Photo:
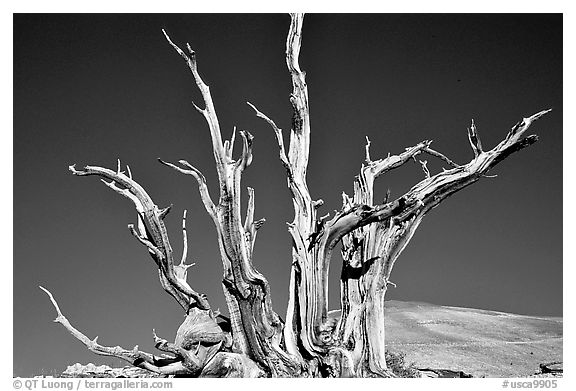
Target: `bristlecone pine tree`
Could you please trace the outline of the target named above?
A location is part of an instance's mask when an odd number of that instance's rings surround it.
[[[394,263],[408,243],[425,215],[449,196],[486,176],[490,169],[512,154],[536,142],[538,136],[525,134],[532,123],[550,110],[544,110],[518,122],[494,148],[484,152],[474,122],[468,129],[468,136],[475,158],[461,166],[430,147],[431,141],[422,141],[399,154],[372,161],[367,138],[365,160],[354,182],[354,195],[343,194],[343,206],[333,215],[317,215],[323,200],[313,199],[308,189],[306,177],[310,144],[310,123],[307,86],[298,62],[302,35],[303,14],[293,14],[286,43],[286,63],[293,87],[290,99],[293,110],[289,148],[285,148],[282,130],[252,104],[247,104],[275,131],[280,160],[286,171],[288,186],[293,200],[294,220],[287,225],[292,241],[292,262],[289,289],[289,301],[284,322],[274,310],[268,280],[253,267],[252,256],[257,232],[264,220],[254,220],[254,190],[250,188],[247,210],[242,214],[240,198],[242,173],[251,165],[253,136],[248,131],[240,131],[242,151],[238,159],[233,157],[235,134],[228,140],[222,140],[218,119],[209,88],[199,74],[195,53],[189,45],[183,50],[164,32],[168,42],[182,58],[191,72],[204,100],[204,108],[195,105],[195,109],[204,117],[209,127],[219,183],[219,200],[214,204],[203,174],[184,159],[175,164],[160,160],[163,164],[197,180],[202,201],[216,228],[223,267],[222,286],[228,308],[229,318],[213,312],[205,295],[195,291],[187,282],[187,240],[185,227],[186,211],[183,218],[184,250],[180,261],[175,261],[164,219],[171,208],[160,209],[140,184],[133,180],[129,167],[123,172],[119,162],[116,170],[89,165],[80,170],[70,165],[70,171],[77,176],[98,175],[108,187],[132,201],[138,214],[137,225],[128,226],[134,237],[145,247],[157,266],[161,285],[185,311],[186,316],[172,343],[154,334],[155,347],[163,353],[154,355],[135,348],[131,350],[101,345],[73,327],[62,313],[50,292],[41,287],[49,296],[58,313],[56,320],[96,354],[118,357],[135,366],[158,373],[196,377],[393,377],[385,362],[384,299]],[[397,199],[386,198],[382,204],[374,204],[373,184],[377,177],[423,155],[441,159],[448,168],[434,175],[429,172],[425,160],[420,161],[426,177]],[[342,242],[341,309],[338,316],[328,311],[328,269],[334,247]]]

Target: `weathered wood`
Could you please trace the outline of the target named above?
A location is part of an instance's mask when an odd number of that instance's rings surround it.
[[[260,369],[248,356],[242,354],[225,352],[220,352],[205,366],[200,375],[200,377],[213,378],[247,378],[265,377],[265,372]]]
[[[185,210],[182,221],[184,250],[180,262],[176,265],[164,221],[172,206],[161,209],[152,200],[144,188],[133,179],[131,169],[127,167],[128,175],[122,172],[119,160],[115,171],[93,165],[78,171],[73,164],[69,171],[78,176],[97,175],[109,188],[133,201],[137,212],[137,225],[129,224],[130,232],[148,251],[157,266],[161,285],[186,312],[186,317],[176,334],[174,342],[169,342],[153,333],[156,348],[164,353],[160,357],[140,351],[99,345],[72,326],[62,314],[52,294],[44,288],[58,313],[56,320],[92,351],[98,354],[119,357],[138,367],[158,373],[208,377],[310,376],[315,377],[393,377],[386,365],[384,318],[384,300],[390,281],[393,266],[427,213],[451,195],[485,177],[492,168],[507,157],[537,141],[536,135],[524,136],[533,122],[550,111],[544,110],[520,121],[507,134],[503,141],[488,151],[484,151],[474,121],[467,130],[474,159],[461,166],[431,147],[431,141],[425,140],[398,154],[372,161],[370,150],[371,142],[366,137],[365,160],[353,184],[353,195],[342,194],[342,207],[333,214],[317,215],[324,202],[320,199],[314,200],[309,192],[306,175],[309,158],[311,129],[307,84],[299,63],[302,36],[303,14],[292,14],[286,45],[286,63],[292,82],[291,105],[293,110],[289,145],[286,149],[282,130],[276,123],[250,103],[257,116],[267,122],[274,132],[293,202],[294,218],[287,226],[292,239],[292,261],[285,324],[273,309],[269,282],[253,265],[252,258],[257,232],[265,220],[255,220],[255,190],[248,187],[248,205],[244,214],[241,207],[241,176],[252,162],[254,137],[247,131],[239,130],[243,150],[236,160],[233,156],[237,128],[228,141],[222,139],[219,122],[209,87],[200,76],[195,53],[187,43],[187,54],[163,31],[168,43],[184,59],[204,100],[204,108],[193,105],[204,117],[209,129],[218,178],[219,196],[217,203],[212,200],[204,174],[183,159],[176,164],[158,159],[163,164],[196,180],[204,207],[215,224],[223,269],[222,285],[230,318],[219,324],[205,296],[195,291],[187,282],[187,271],[194,264],[187,264],[188,242]],[[411,161],[420,163],[425,177],[400,197],[391,200],[389,191],[382,203],[375,203],[374,182],[378,177]],[[328,277],[333,251],[342,242],[341,307],[338,317],[328,311]],[[430,173],[426,160],[418,160],[424,154],[439,159],[450,168],[435,174]]]
[[[142,351],[136,346],[130,351],[119,346],[113,347],[109,347],[101,345],[97,342],[98,336],[91,340],[84,334],[74,327],[62,313],[56,301],[51,293],[45,287],[39,286],[49,297],[53,305],[57,312],[57,318],[53,321],[59,323],[63,326],[77,339],[81,342],[91,351],[99,355],[116,357],[122,359],[135,366],[141,368],[160,374],[186,374],[190,372],[184,366],[181,360],[167,360]],[[162,366],[156,365],[160,362],[164,362]]]
[[[474,121],[469,129],[468,134],[475,158],[466,165],[458,165],[441,153],[430,148],[431,141],[424,141],[400,154],[373,161],[370,156],[370,140],[367,138],[365,163],[355,181],[353,198],[343,195],[344,205],[330,220],[328,215],[317,218],[316,210],[323,202],[313,202],[306,183],[306,174],[309,152],[310,125],[307,88],[304,74],[298,64],[302,33],[302,15],[292,15],[286,50],[287,65],[292,78],[293,90],[290,98],[293,108],[293,117],[288,156],[285,150],[282,131],[273,121],[251,104],[257,116],[265,120],[274,130],[279,148],[280,159],[287,172],[288,186],[292,194],[295,218],[288,228],[293,240],[293,257],[286,325],[284,333],[287,350],[312,368],[321,363],[334,369],[334,356],[345,357],[349,365],[347,372],[356,376],[390,376],[385,359],[384,316],[384,299],[394,263],[410,240],[425,214],[450,195],[484,177],[491,168],[506,157],[536,141],[536,136],[522,137],[532,122],[549,111],[542,111],[516,125],[503,142],[488,152],[484,153]],[[452,169],[435,175],[431,174],[425,160],[420,162],[426,177],[404,195],[390,202],[387,194],[384,204],[374,205],[373,183],[377,177],[408,162],[423,153],[439,158]],[[341,318],[334,329],[328,318],[328,274],[333,247],[342,240],[343,244],[343,264],[341,276]],[[349,354],[342,356],[343,348]]]
[[[195,106],[204,116],[209,127],[219,181],[220,195],[218,204],[214,205],[209,197],[204,177],[186,161],[179,161],[189,169],[184,169],[161,160],[161,162],[185,174],[193,175],[199,183],[201,195],[207,211],[212,217],[218,233],[218,240],[224,269],[223,284],[231,320],[232,330],[238,341],[236,345],[240,353],[248,355],[264,368],[269,375],[279,376],[298,373],[299,369],[298,362],[281,348],[283,323],[272,307],[271,294],[268,282],[264,276],[253,267],[252,254],[257,231],[264,219],[254,221],[254,189],[248,188],[249,200],[244,223],[242,225],[241,196],[241,175],[251,164],[253,157],[252,153],[253,137],[248,131],[239,130],[242,141],[242,151],[240,157],[234,161],[232,154],[236,129],[233,133],[232,138],[223,144],[217,115],[213,104],[209,87],[204,83],[199,75],[194,51],[187,45],[189,54],[184,53],[164,31],[166,39],[184,59],[191,71],[204,100],[205,108],[201,109]]]
[[[355,369],[366,373],[383,375],[386,369],[384,327],[384,299],[393,265],[411,238],[425,214],[455,192],[473,183],[482,177],[501,160],[513,152],[521,149],[532,142],[533,136],[523,138],[524,133],[533,122],[549,111],[542,111],[524,120],[510,131],[504,141],[488,152],[483,152],[474,122],[469,129],[469,138],[474,154],[474,159],[466,165],[459,166],[435,151],[430,154],[441,158],[455,168],[431,176],[425,165],[426,178],[397,200],[402,200],[402,207],[397,208],[385,221],[365,226],[350,233],[343,240],[343,248],[342,253],[344,261],[341,277],[342,316],[337,329],[338,340],[346,346],[352,344],[362,344],[361,350],[354,346],[353,355]],[[408,161],[400,156],[413,158],[422,152],[430,153],[429,142],[424,142],[420,148],[414,147],[395,158],[391,157],[375,162],[369,161],[369,140],[366,147],[366,162],[354,183],[354,199],[345,196],[343,210],[359,204],[373,206],[373,182],[377,176]],[[393,160],[397,164],[390,164]]]
[[[172,249],[163,219],[166,213],[161,211],[141,185],[120,170],[120,162],[118,162],[118,168],[116,172],[112,170],[96,166],[87,166],[82,170],[77,170],[73,164],[68,169],[76,176],[90,176],[95,175],[103,178],[103,183],[113,190],[131,200],[134,204],[138,213],[138,232],[132,224],[128,226],[132,234],[143,244],[147,247],[152,257],[158,266],[162,274],[160,278],[163,288],[176,299],[183,308],[187,311],[192,304],[206,310],[211,309],[205,297],[191,288],[185,279],[179,279],[176,275]]]

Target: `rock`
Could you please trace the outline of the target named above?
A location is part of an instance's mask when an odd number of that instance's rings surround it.
[[[134,367],[113,368],[106,365],[101,365],[97,366],[91,363],[85,365],[78,363],[68,366],[66,370],[62,373],[62,377],[87,378],[143,378],[158,377],[158,375],[146,370]]]
[[[422,377],[431,378],[472,378],[473,376],[462,371],[458,371],[443,369],[419,368],[418,369]]]
[[[561,362],[552,362],[550,363],[546,363],[540,364],[540,369],[541,373],[546,374],[546,373],[559,374],[563,373],[563,363]]]

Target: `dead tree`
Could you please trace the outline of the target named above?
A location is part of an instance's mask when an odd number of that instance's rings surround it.
[[[282,130],[272,120],[250,103],[257,116],[265,120],[275,133],[281,162],[285,169],[294,208],[294,220],[287,225],[292,241],[292,259],[288,305],[284,323],[273,308],[268,281],[253,265],[252,254],[257,232],[265,219],[255,220],[254,189],[248,188],[248,209],[242,214],[240,198],[242,173],[251,165],[253,137],[248,131],[239,131],[242,143],[241,155],[234,159],[235,131],[230,140],[223,140],[210,90],[199,74],[195,53],[189,45],[183,50],[164,32],[166,39],[187,65],[204,100],[204,108],[193,105],[208,123],[219,181],[219,197],[216,203],[209,192],[205,177],[199,170],[183,159],[176,164],[160,160],[162,164],[193,178],[197,182],[202,201],[216,228],[223,270],[222,286],[228,307],[229,319],[213,312],[205,295],[195,291],[187,282],[187,241],[184,211],[183,224],[184,252],[179,262],[175,261],[164,220],[171,208],[159,208],[140,184],[133,180],[129,166],[124,173],[119,161],[116,171],[91,165],[78,170],[72,164],[69,171],[78,176],[98,175],[108,187],[131,200],[137,210],[137,226],[129,225],[130,232],[146,249],[157,266],[161,286],[180,305],[187,315],[172,343],[153,334],[160,356],[144,352],[135,347],[131,350],[102,346],[73,327],[61,312],[53,296],[45,289],[58,313],[57,320],[94,353],[118,357],[133,365],[161,374],[222,377],[285,376],[301,377],[392,376],[385,362],[384,299],[394,263],[408,243],[425,215],[451,195],[486,176],[493,167],[512,154],[536,142],[538,136],[525,134],[532,123],[550,110],[545,110],[518,121],[495,148],[484,151],[474,121],[468,127],[468,136],[474,156],[468,164],[458,164],[430,147],[432,141],[425,140],[398,154],[372,161],[368,138],[365,160],[354,182],[353,196],[342,195],[343,206],[334,215],[317,213],[324,201],[312,197],[308,189],[306,176],[310,146],[310,117],[305,76],[298,63],[302,34],[303,15],[293,14],[286,44],[286,61],[293,87],[290,99],[293,110],[289,147],[285,147]],[[377,176],[426,156],[440,159],[447,168],[433,175],[428,169],[426,160],[419,160],[426,177],[401,196],[393,200],[387,195],[383,203],[374,203],[373,185]],[[328,311],[328,272],[334,247],[342,242],[341,305],[339,317]]]

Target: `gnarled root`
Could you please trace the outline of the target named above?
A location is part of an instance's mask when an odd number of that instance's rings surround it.
[[[227,352],[220,352],[215,355],[213,359],[209,361],[200,374],[200,377],[221,378],[225,377],[234,378],[243,378],[266,377],[265,373],[260,369],[256,363],[247,356],[243,354]]]

